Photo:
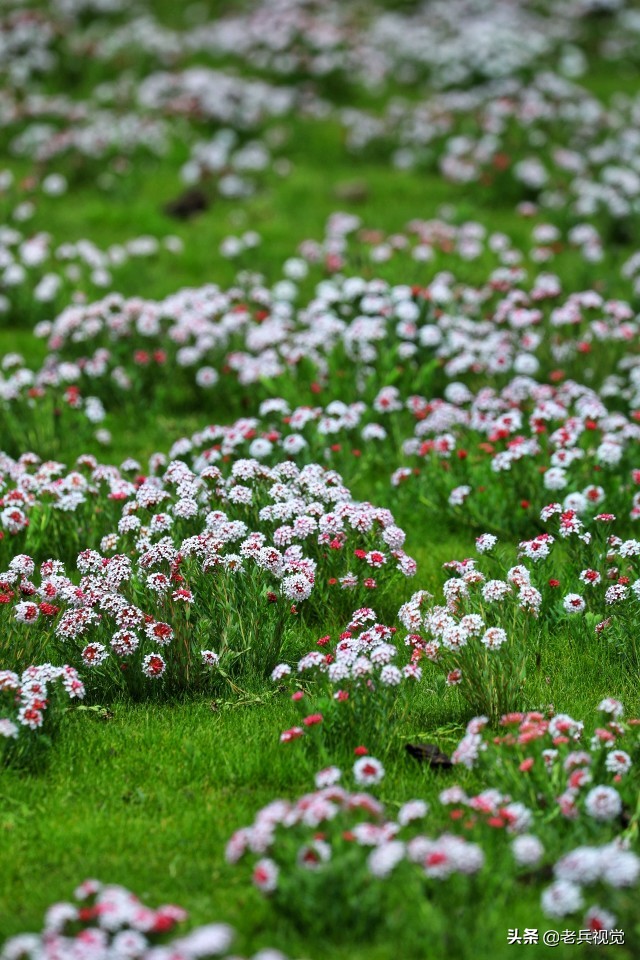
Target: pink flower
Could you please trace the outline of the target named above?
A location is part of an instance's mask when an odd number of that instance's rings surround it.
[[[254,868],[252,877],[254,885],[263,892],[268,893],[272,892],[276,889],[279,871],[277,864],[272,860],[268,858],[263,858],[257,862]]]
[[[317,713],[306,716],[302,721],[305,726],[310,727],[322,723],[323,717],[321,713]]]
[[[285,743],[299,738],[304,735],[304,730],[300,727],[293,727],[285,731],[280,734],[280,742]]]

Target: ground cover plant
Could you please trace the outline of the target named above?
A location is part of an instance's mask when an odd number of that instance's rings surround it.
[[[632,0],[356,0],[215,0],[177,5],[160,0],[6,0],[0,7],[0,937],[1,960],[187,960],[198,957],[309,958],[508,958],[521,948],[530,957],[639,955],[640,566],[640,164],[640,13]]]

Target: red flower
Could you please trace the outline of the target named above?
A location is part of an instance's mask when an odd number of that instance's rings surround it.
[[[354,749],[354,754],[357,756],[363,756],[367,755],[369,751],[368,750],[365,746],[359,746]]]
[[[155,918],[152,929],[153,933],[164,933],[169,931],[174,927],[176,922],[174,918],[166,914],[158,914]]]
[[[59,612],[60,608],[51,604],[43,602],[38,605],[40,610],[44,615],[51,616],[55,616]]]
[[[293,727],[288,730],[284,731],[280,736],[280,741],[284,743],[285,742],[289,742],[293,740],[301,737],[305,734],[301,727]]]
[[[446,863],[448,858],[446,853],[442,851],[433,851],[427,855],[424,862],[425,866],[437,866],[443,863]]]
[[[303,719],[303,724],[308,727],[322,723],[323,719],[323,715],[319,713],[315,713],[308,716]]]

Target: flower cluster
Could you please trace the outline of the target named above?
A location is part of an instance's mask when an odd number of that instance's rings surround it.
[[[301,725],[282,731],[280,741],[286,743],[308,734],[318,735],[324,747],[331,747],[334,751],[343,745],[362,740],[371,745],[382,747],[388,735],[388,727],[398,715],[412,687],[421,680],[422,670],[395,642],[396,628],[379,623],[373,609],[363,608],[354,612],[347,627],[333,642],[329,634],[317,640],[315,648],[304,655],[293,669],[286,663],[277,664],[272,673],[272,680],[279,683],[285,682],[293,690],[291,698],[303,712]]]
[[[401,887],[405,898],[418,898],[426,885],[435,899],[446,898],[447,882],[451,877],[471,878],[485,867],[484,851],[476,844],[448,832],[431,838],[421,831],[430,808],[423,800],[412,800],[402,805],[392,820],[381,802],[362,789],[380,784],[385,772],[379,760],[364,754],[353,765],[352,776],[357,789],[354,793],[339,784],[343,773],[333,765],[316,774],[316,790],[291,802],[278,799],[259,811],[252,826],[235,831],[226,847],[226,860],[234,864],[246,857],[253,859],[252,882],[284,912],[294,908],[299,921],[314,928],[336,922],[336,916],[355,922],[349,906],[350,892],[356,884],[359,894],[358,928],[375,924],[391,888]]]
[[[75,892],[75,902],[54,903],[47,911],[42,932],[15,936],[5,943],[0,954],[3,960],[54,960],[61,957],[73,957],[79,960],[106,960],[113,957],[125,957],[140,960],[193,960],[223,956],[231,958],[228,952],[234,937],[234,930],[226,924],[213,923],[198,927],[180,936],[173,936],[176,927],[187,919],[187,911],[170,903],[155,909],[145,905],[138,897],[122,886],[105,884],[93,879],[82,882]],[[287,960],[279,951],[267,949],[253,954],[253,960]]]
[[[36,666],[31,666],[24,670],[21,675],[9,670],[0,670],[0,756],[27,755],[33,751],[36,732],[40,743],[43,733],[52,734],[64,710],[64,700],[82,700],[85,696],[85,687],[76,670],[70,666],[56,667],[49,663]]]
[[[75,572],[68,574],[62,560],[45,560],[40,566],[40,585],[32,581],[36,562],[28,555],[15,556],[1,575],[3,610],[11,637],[25,629],[45,647],[57,646],[93,672],[95,681],[104,673],[114,685],[124,680],[133,693],[140,690],[140,676],[154,680],[164,677],[176,689],[202,682],[203,670],[245,657],[248,673],[268,674],[272,670],[299,611],[309,608],[311,617],[324,609],[329,596],[336,610],[375,591],[382,600],[396,592],[398,581],[415,573],[415,562],[403,551],[404,534],[389,511],[354,501],[338,474],[313,464],[300,468],[286,461],[272,468],[250,459],[237,459],[226,472],[213,464],[197,475],[180,460],[171,461],[160,475],[128,481],[95,465],[93,481],[106,480],[107,499],[118,502],[117,531],[102,530],[98,550],[87,548],[78,553]],[[78,474],[69,508],[81,506],[92,487]],[[216,650],[211,649],[211,628],[216,629]],[[236,621],[235,610],[244,610],[242,623]]]
[[[534,807],[545,809],[555,808],[563,819],[575,825],[575,829],[590,837],[602,830],[627,825],[633,814],[635,780],[630,774],[637,745],[639,720],[624,721],[622,703],[609,697],[599,704],[599,720],[590,736],[585,736],[584,723],[565,714],[555,713],[546,716],[539,712],[505,714],[500,720],[501,734],[489,737],[486,717],[473,718],[452,756],[453,764],[472,769],[492,770],[515,795],[526,800]]]
[[[443,586],[445,604],[434,604],[432,596],[425,591],[420,591],[401,607],[397,617],[409,633],[405,641],[412,649],[412,662],[430,661],[443,673],[448,686],[456,687],[472,707],[481,709],[494,719],[517,702],[526,676],[528,655],[528,636],[538,615],[542,599],[524,566],[517,566],[508,571],[504,579],[491,579],[479,570],[474,559],[468,559],[460,562],[452,561],[444,565],[456,573]]]

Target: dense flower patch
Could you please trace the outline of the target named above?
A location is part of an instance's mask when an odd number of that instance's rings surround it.
[[[541,908],[548,917],[558,918],[580,913],[595,887],[600,898],[626,912],[632,907],[627,892],[640,879],[640,859],[616,833],[612,825],[624,808],[617,788],[604,784],[587,787],[596,775],[619,783],[630,767],[630,756],[616,745],[626,732],[621,725],[610,721],[607,731],[597,728],[588,751],[579,749],[583,725],[562,714],[546,719],[537,714],[503,716],[501,724],[509,732],[495,741],[491,767],[488,746],[482,737],[488,718],[473,719],[453,761],[469,767],[484,755],[498,785],[471,796],[457,784],[442,789],[435,809],[421,798],[403,802],[394,817],[368,789],[376,789],[386,775],[382,762],[364,752],[353,765],[354,791],[341,786],[342,770],[331,765],[315,775],[316,790],[293,801],[277,800],[260,810],[251,826],[237,830],[227,843],[226,856],[230,864],[252,859],[252,883],[283,912],[293,911],[298,921],[317,929],[336,920],[333,910],[329,921],[328,901],[340,890],[339,905],[332,909],[346,912],[355,876],[362,903],[358,921],[369,932],[398,889],[414,910],[426,886],[430,900],[445,905],[452,892],[478,895],[478,882],[492,883],[487,874],[499,861],[502,878],[509,875],[516,886],[528,882],[532,870],[542,879],[550,866],[556,881],[541,893]],[[619,918],[598,904],[588,909],[583,923],[593,931],[614,926]],[[558,801],[570,831],[548,816],[547,800],[563,787],[559,780],[571,783]],[[540,768],[532,774],[534,763],[517,763],[520,754],[535,752]],[[600,706],[607,715],[622,713],[622,704],[609,700]],[[592,840],[590,845],[571,847],[579,835]],[[568,851],[554,863],[558,846]],[[586,795],[581,805],[576,800],[582,788]],[[556,747],[540,749],[547,738]],[[327,910],[317,909],[327,898]],[[503,752],[502,763],[494,763]]]
[[[82,960],[115,957],[134,957],[143,960],[192,960],[230,955],[228,951],[234,939],[234,930],[226,924],[214,923],[199,927],[181,936],[170,936],[189,914],[182,908],[170,903],[155,909],[147,906],[125,887],[103,884],[95,880],[86,880],[75,890],[75,902],[54,903],[47,912],[42,933],[21,935],[8,940],[0,955],[5,960],[53,960],[60,957],[73,957]],[[254,953],[252,960],[285,960],[284,954],[276,950],[266,949]]]
[[[416,563],[401,549],[406,535],[395,523],[390,511],[354,501],[338,474],[313,464],[300,468],[287,461],[271,469],[252,459],[239,459],[225,472],[213,464],[197,476],[181,461],[171,461],[161,475],[126,482],[96,467],[93,478],[107,480],[107,498],[118,502],[117,528],[100,530],[99,550],[86,548],[79,553],[72,578],[61,560],[47,559],[39,567],[39,583],[33,581],[35,562],[28,554],[14,556],[1,578],[9,651],[23,631],[29,632],[26,643],[41,650],[60,649],[71,661],[92,671],[95,683],[124,684],[135,694],[151,679],[178,691],[198,685],[220,666],[268,676],[291,637],[295,622],[307,606],[317,615],[329,602],[335,610],[374,593],[388,599],[399,579],[415,575]],[[69,507],[83,507],[90,487],[80,474]]]

